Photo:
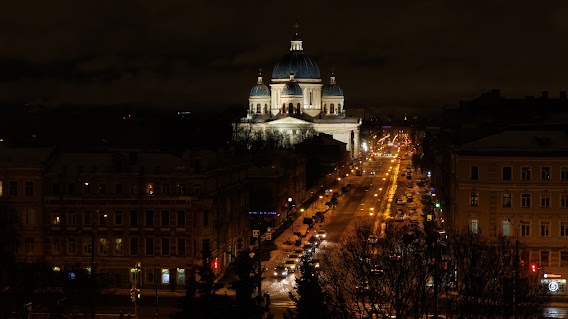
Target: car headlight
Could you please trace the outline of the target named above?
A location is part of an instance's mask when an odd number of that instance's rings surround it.
[[[326,234],[323,234],[322,237],[326,238]]]
[[[277,276],[279,274],[276,272],[274,272],[274,275]]]
[[[286,272],[282,272],[282,275],[285,276],[286,274]]]

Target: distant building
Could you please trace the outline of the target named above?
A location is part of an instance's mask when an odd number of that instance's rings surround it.
[[[346,116],[343,90],[338,86],[332,73],[328,84],[324,85],[322,81],[319,68],[313,59],[303,52],[303,42],[296,31],[295,36],[291,41],[290,52],[281,58],[274,68],[272,74],[272,79],[269,88],[263,81],[262,74],[258,76],[257,82],[250,91],[248,112],[246,118],[241,119],[235,138],[245,142],[253,137],[280,134],[283,140],[282,145],[294,145],[317,133],[325,133],[346,144],[346,149],[350,154],[351,158],[358,158],[360,148],[360,127],[362,123],[360,118]]]
[[[207,245],[211,247],[215,271],[222,272],[239,250],[246,249],[250,238],[250,196],[247,180],[248,162],[235,156],[229,151],[190,150],[180,154],[123,149],[95,152],[62,152],[48,149],[6,148],[0,152],[0,193],[1,209],[14,216],[12,230],[19,235],[10,244],[17,261],[45,260],[65,271],[70,271],[75,267],[90,268],[93,254],[96,267],[94,271],[112,275],[110,285],[115,288],[130,288],[133,280],[131,269],[139,262],[145,270],[142,282],[143,286],[153,286],[152,273],[162,286],[183,288],[186,270],[201,264],[201,250]]]

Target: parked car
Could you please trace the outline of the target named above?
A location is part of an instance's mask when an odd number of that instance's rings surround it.
[[[400,222],[404,221],[404,215],[402,214],[397,214],[394,218],[394,219],[396,222]]]
[[[306,255],[311,256],[315,251],[315,249],[313,245],[311,244],[305,244],[303,247],[304,251]]]
[[[284,266],[287,268],[288,272],[295,272],[297,268],[297,262],[293,259],[289,259],[285,261]]]
[[[316,214],[311,218],[313,219],[315,223],[322,222],[323,222],[323,212],[316,212]]]
[[[410,208],[409,213],[411,215],[412,215],[416,214],[417,210],[416,212],[416,208]]]
[[[374,170],[370,172],[370,175],[375,175],[376,174]]]
[[[315,270],[319,271],[321,269],[320,267],[320,263],[319,259],[314,259],[316,258],[312,259],[308,262],[308,265],[313,266]]]
[[[288,274],[288,269],[286,266],[282,265],[280,266],[275,267],[274,272],[274,277],[283,278],[287,276]]]
[[[378,242],[378,238],[374,235],[370,235],[368,238],[368,242],[371,244],[376,244]]]
[[[292,259],[296,260],[297,263],[299,263],[303,255],[303,253],[301,254],[297,254],[293,253],[288,256],[288,259]]]
[[[318,237],[314,236],[312,236],[308,241],[309,243],[313,245],[313,247],[317,247],[316,248],[320,245],[321,241]]]
[[[398,205],[402,205],[406,204],[406,200],[402,199],[398,198],[400,199],[396,199],[395,203]]]
[[[320,229],[320,231],[319,229],[315,235],[315,237],[320,239],[325,240],[326,238],[326,231],[322,229]]]

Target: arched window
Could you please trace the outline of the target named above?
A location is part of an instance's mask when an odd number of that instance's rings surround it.
[[[285,103],[283,103],[282,112],[285,113],[286,113],[286,107]]]
[[[293,103],[289,103],[288,107],[289,109],[289,113],[292,114],[294,113],[294,110]]]
[[[297,104],[296,113],[299,113],[297,114],[301,113],[301,109],[300,105],[302,104],[298,103]]]
[[[261,113],[261,104],[260,103],[258,104],[257,105],[256,113]]]
[[[330,113],[333,114],[335,113],[335,108],[333,103],[331,104],[330,105]]]
[[[324,104],[323,111],[324,114],[327,114],[327,104]]]

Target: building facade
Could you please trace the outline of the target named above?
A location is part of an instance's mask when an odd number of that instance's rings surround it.
[[[447,227],[450,232],[466,228],[490,237],[501,235],[517,237],[527,248],[521,257],[525,264],[536,264],[545,277],[556,278],[561,281],[562,294],[566,296],[566,278],[568,278],[568,133],[563,129],[549,129],[528,129],[508,130],[473,141],[454,148],[451,153],[449,172],[452,172],[446,187],[450,196],[444,199],[443,205]]]
[[[23,170],[17,167],[7,167],[0,175],[0,185],[4,186],[0,192],[3,207],[16,215],[14,229],[22,239],[11,243],[17,261],[44,260],[61,270],[71,272],[78,267],[107,275],[109,286],[115,288],[130,288],[134,278],[134,266],[139,265],[143,268],[141,284],[152,288],[155,282],[169,289],[183,287],[187,270],[201,264],[201,251],[206,246],[211,247],[214,269],[221,274],[239,250],[246,249],[250,240],[249,215],[250,197],[247,180],[247,164],[229,152],[213,152],[204,150],[188,151],[182,154],[133,150],[113,150],[97,152],[62,152],[51,150],[45,160]],[[6,168],[7,157],[2,165]]]

